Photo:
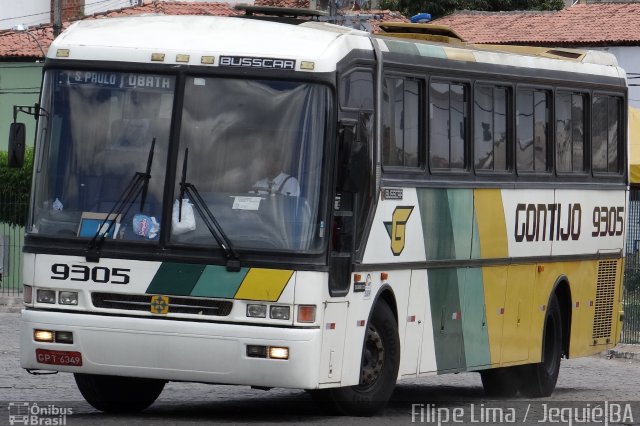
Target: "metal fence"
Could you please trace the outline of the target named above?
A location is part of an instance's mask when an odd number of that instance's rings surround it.
[[[23,227],[0,222],[0,297],[13,297],[22,295],[22,248],[24,233]],[[3,194],[0,200],[2,213],[3,217],[10,217],[14,222],[17,216],[23,215],[26,211],[27,206],[20,198],[5,194]]]
[[[628,211],[626,250],[624,280],[624,292],[623,296],[624,306],[624,320],[621,341],[623,343],[640,343],[640,189],[633,188],[630,192]]]

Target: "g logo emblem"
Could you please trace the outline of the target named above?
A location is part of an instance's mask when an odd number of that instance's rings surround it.
[[[383,222],[390,237],[391,242],[390,247],[394,256],[399,256],[402,252],[405,246],[406,224],[413,210],[414,206],[397,206],[393,213],[391,222]]]

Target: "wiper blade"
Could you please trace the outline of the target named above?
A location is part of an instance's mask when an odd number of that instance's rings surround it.
[[[151,176],[150,173],[153,160],[156,139],[154,136],[151,146],[148,158],[144,181],[143,183],[141,199],[140,208],[140,212],[143,213],[144,205],[146,200],[148,188],[148,184]]]
[[[179,220],[181,220],[182,206],[182,201],[185,194],[190,198],[194,207],[203,220],[207,228],[224,252],[227,260],[226,269],[230,272],[239,272],[241,268],[239,257],[230,240],[202,197],[193,183],[186,182],[186,174],[188,158],[188,147],[185,151],[183,163],[182,178],[180,184],[179,215]]]
[[[101,246],[115,225],[118,217],[126,217],[131,207],[139,195],[142,194],[140,208],[142,213],[147,194],[148,184],[151,177],[150,173],[153,160],[156,138],[153,138],[150,149],[146,168],[145,172],[136,172],[116,201],[114,205],[98,227],[97,231],[89,243],[85,257],[88,262],[96,262],[100,259],[99,252]]]

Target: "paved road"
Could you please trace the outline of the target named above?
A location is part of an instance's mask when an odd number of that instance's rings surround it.
[[[357,425],[439,424],[456,424],[455,419],[467,424],[494,424],[514,422],[539,425],[558,420],[558,424],[586,424],[581,419],[601,420],[592,424],[605,424],[604,418],[598,416],[606,409],[608,424],[640,424],[640,362],[634,360],[608,359],[604,357],[591,357],[563,361],[558,386],[551,398],[532,401],[517,399],[506,401],[489,401],[485,398],[478,374],[470,373],[432,377],[400,382],[384,415],[368,419],[325,415],[304,391],[277,389],[269,391],[254,390],[247,387],[224,386],[184,383],[169,383],[156,403],[142,414],[135,416],[111,416],[96,411],[82,400],[71,375],[31,376],[19,367],[19,344],[18,335],[19,313],[0,313],[0,425],[9,424],[9,414],[18,410],[31,410],[37,414],[41,424],[92,425],[176,425],[217,424],[251,425],[260,424]],[[18,409],[17,402],[29,402],[23,407]]]

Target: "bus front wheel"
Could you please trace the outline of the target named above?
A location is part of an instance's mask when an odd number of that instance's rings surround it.
[[[345,415],[364,416],[371,416],[381,410],[387,403],[394,389],[398,373],[400,360],[400,345],[397,322],[391,309],[385,301],[379,301],[375,307],[365,335],[359,384],[355,386],[327,389],[330,397],[337,411]]]
[[[557,298],[554,294],[550,299],[545,318],[545,325],[543,334],[542,357],[542,362],[535,364],[522,366],[522,383],[519,391],[525,396],[530,397],[546,397],[550,395],[555,388],[558,377],[562,354],[562,328],[560,308]]]
[[[96,375],[75,373],[74,375],[77,386],[85,400],[97,410],[114,413],[132,413],[141,411],[147,408],[155,401],[162,391],[166,382],[161,380],[112,376]]]

